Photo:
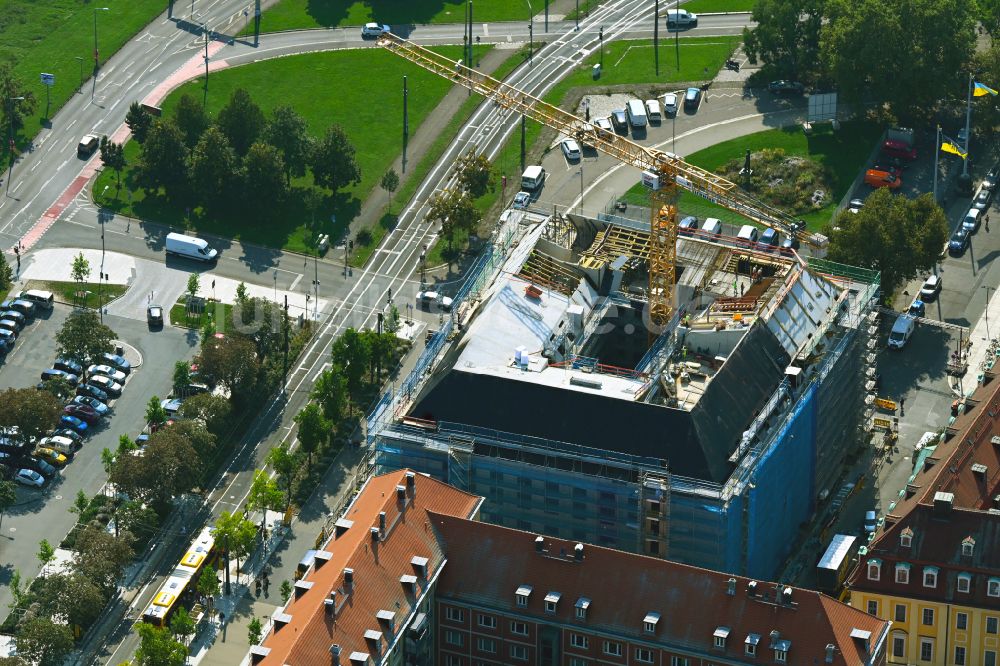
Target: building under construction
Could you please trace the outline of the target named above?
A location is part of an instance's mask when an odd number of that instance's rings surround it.
[[[507,218],[456,300],[452,318],[431,338],[412,375],[378,404],[367,425],[380,473],[408,466],[486,498],[481,517],[486,521],[756,577],[773,577],[791,552],[801,525],[810,519],[819,496],[835,486],[845,457],[864,441],[873,398],[878,279],[877,273],[738,245],[732,237],[682,236],[678,243],[674,315],[666,326],[654,327],[648,317],[649,226],[623,219],[597,220],[571,215],[547,218],[518,211]]]

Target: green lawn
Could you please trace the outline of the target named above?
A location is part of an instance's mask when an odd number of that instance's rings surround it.
[[[713,172],[731,159],[742,157],[747,149],[754,151],[764,148],[782,148],[790,155],[807,156],[825,165],[831,171],[834,190],[831,203],[821,209],[801,216],[811,230],[818,230],[829,221],[837,205],[854,180],[869,154],[881,130],[873,123],[850,122],[842,124],[839,131],[834,132],[829,124],[816,124],[811,135],[804,134],[800,126],[769,130],[723,142],[689,155],[685,159],[690,163]],[[746,220],[737,214],[710,203],[695,195],[686,192],[681,195],[679,209],[681,216],[695,215],[701,218],[712,216],[734,224],[744,224]],[[648,205],[647,190],[637,182],[622,199],[636,205]]]
[[[81,65],[77,58],[83,58],[83,78],[89,78],[94,66],[94,6],[109,7],[109,12],[97,11],[98,31],[98,44],[101,62],[105,62],[143,27],[166,8],[164,0],[106,0],[93,4],[79,0],[0,0],[0,60],[13,62],[15,72],[38,101],[36,113],[25,119],[25,128],[18,133],[18,145],[23,146],[37,134],[46,116],[46,90],[39,77],[42,72],[55,74],[55,83],[50,91],[51,101],[48,117],[52,117],[80,87]],[[7,142],[3,140],[0,155],[7,160]],[[84,89],[85,94],[90,95],[90,90]]]
[[[208,301],[205,305],[205,311],[201,314],[196,313],[189,316],[186,311],[186,295],[169,308],[169,321],[171,325],[200,329],[204,321],[208,320],[230,322],[233,305],[216,301]]]
[[[98,283],[80,283],[73,281],[54,281],[30,280],[24,289],[37,289],[51,291],[54,295],[56,300],[63,303],[74,304],[81,307],[97,308],[100,302],[106,304],[124,294],[128,290],[129,285]]]
[[[409,0],[381,0],[374,2],[367,0],[282,0],[262,14],[260,31],[265,32],[300,29],[324,28],[340,26],[359,26],[372,21],[398,26],[406,26],[431,23],[462,23],[465,19],[465,0],[424,0],[420,2]],[[522,0],[477,0],[473,4],[473,22],[486,22],[527,20],[529,13],[528,4]],[[540,0],[532,6],[538,11],[542,11],[544,3]]]
[[[723,12],[752,11],[757,0],[691,0],[690,2],[686,2],[680,7],[693,13],[708,12]]]
[[[450,88],[451,83],[381,49],[357,49],[289,56],[210,74],[207,110],[214,117],[236,88],[246,88],[267,115],[277,105],[290,105],[307,120],[311,134],[321,136],[330,124],[341,123],[356,148],[362,175],[362,182],[327,198],[315,218],[320,231],[340,239],[345,225],[356,217],[363,203],[402,148],[402,75],[408,77],[411,138]],[[123,187],[119,190],[114,172],[106,169],[94,183],[94,197],[98,204],[132,216],[300,252],[312,252],[309,215],[293,191],[284,210],[275,215],[275,224],[249,226],[239,217],[219,218],[206,215],[196,208],[187,220],[184,204],[152,196],[133,185],[131,172],[122,172]],[[163,103],[164,115],[170,115],[183,93],[202,99],[204,82],[202,77],[175,90]],[[134,141],[126,145],[126,158],[134,164],[140,150]],[[296,191],[311,185],[311,176],[292,181]],[[388,81],[399,82],[398,94],[382,94]],[[440,47],[439,51],[451,57],[461,54],[461,47]],[[489,49],[485,45],[479,48],[479,57]],[[382,82],[373,89],[372,80]],[[331,220],[331,214],[336,215],[336,225]],[[372,91],[377,89],[381,93],[374,97]]]

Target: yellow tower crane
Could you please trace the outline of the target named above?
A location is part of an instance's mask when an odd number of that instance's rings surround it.
[[[674,312],[673,296],[676,273],[677,213],[676,200],[679,187],[735,212],[757,223],[793,237],[814,248],[821,249],[827,245],[826,236],[805,232],[805,223],[752,196],[734,183],[686,162],[673,153],[643,146],[597,126],[514,87],[465,66],[461,60],[455,61],[390,33],[384,33],[378,40],[378,45],[438,75],[451,80],[494,101],[498,105],[529,118],[642,171],[644,181],[651,189],[652,210],[649,249],[649,316],[654,325],[665,326]]]

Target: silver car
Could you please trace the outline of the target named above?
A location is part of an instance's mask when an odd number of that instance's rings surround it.
[[[87,369],[87,376],[102,375],[111,379],[119,383],[124,383],[126,376],[124,373],[108,365],[101,365],[90,365]]]

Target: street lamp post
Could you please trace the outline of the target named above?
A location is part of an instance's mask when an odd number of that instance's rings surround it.
[[[525,0],[526,3],[529,9],[529,66],[533,66],[533,9],[529,0]]]
[[[579,167],[578,171],[580,178],[580,201],[578,209],[579,214],[582,216],[582,207],[584,195],[584,176],[582,158],[581,159],[581,163]]]
[[[14,138],[14,102],[24,100],[24,96],[7,97],[8,104],[9,132],[8,149],[10,153],[9,158],[9,169],[6,187],[6,191],[9,195],[10,182],[12,177],[12,171],[14,160],[15,147]]]
[[[987,334],[987,343],[992,339],[990,334],[988,316],[988,311],[990,300],[990,292],[996,288],[986,285],[982,286],[986,291],[986,302],[984,311],[986,328]]]
[[[110,11],[108,7],[94,7],[94,78],[92,94],[92,102],[96,94],[96,85],[97,75],[100,63],[99,59],[97,21],[97,11]]]
[[[80,68],[80,81],[78,91],[82,93],[83,75],[83,70],[84,58],[80,56],[76,56],[76,58],[79,62]]]
[[[601,70],[603,70],[603,25],[599,29],[600,53],[600,60]]]

